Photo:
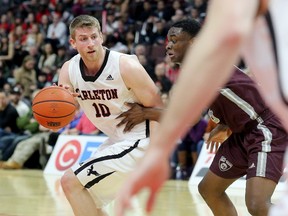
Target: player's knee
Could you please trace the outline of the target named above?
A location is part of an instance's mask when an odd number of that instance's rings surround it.
[[[209,195],[209,191],[206,189],[208,188],[206,184],[202,181],[198,184],[198,190],[200,194],[203,198],[204,199],[206,200],[207,199]]]
[[[66,171],[62,177],[60,183],[61,181],[61,185],[63,190],[65,194],[69,193],[69,192],[74,190],[78,187],[76,186],[81,186],[80,182],[79,181],[71,169],[70,169]]]
[[[261,200],[253,199],[251,199],[247,201],[246,200],[246,204],[248,212],[252,215],[256,215],[254,216],[261,215],[266,215],[268,211],[269,203],[265,201]]]

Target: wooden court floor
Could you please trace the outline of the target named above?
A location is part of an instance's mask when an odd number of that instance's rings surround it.
[[[60,186],[59,180],[59,176],[44,176],[42,170],[0,170],[0,216],[74,216]],[[212,214],[198,193],[197,188],[189,187],[187,181],[174,181],[170,180],[164,186],[158,196],[156,205],[151,215],[154,216],[211,216]],[[240,216],[244,216],[249,215],[245,207],[244,198],[244,191],[237,189],[239,190],[229,192]],[[140,200],[140,207],[135,210],[128,213],[127,215],[136,216],[144,215],[141,209],[145,195],[144,193],[137,198]],[[109,215],[113,216],[113,204],[107,208]]]

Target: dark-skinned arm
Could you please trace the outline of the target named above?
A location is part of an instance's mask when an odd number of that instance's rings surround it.
[[[136,125],[146,120],[159,121],[163,110],[159,108],[145,107],[137,103],[127,103],[125,104],[131,108],[125,112],[124,112],[117,117],[117,119],[121,119],[117,126],[119,127],[120,126],[124,124],[126,124],[124,130],[124,132],[128,132],[129,131]]]

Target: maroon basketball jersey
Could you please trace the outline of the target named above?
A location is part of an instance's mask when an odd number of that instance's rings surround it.
[[[255,123],[261,118],[265,112],[265,117],[273,115],[267,107],[261,97],[257,89],[256,84],[251,78],[239,69],[235,67],[235,71],[230,79],[226,85],[221,89],[219,94],[215,101],[211,105],[208,113],[210,117],[214,122],[227,125],[234,133],[238,133],[248,129]]]

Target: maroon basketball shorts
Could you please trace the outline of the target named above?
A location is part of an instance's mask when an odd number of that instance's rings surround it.
[[[246,175],[246,179],[253,177],[264,177],[274,181],[277,183],[282,175],[283,171],[283,159],[286,148],[288,144],[288,137],[282,126],[273,118],[271,118],[263,123],[259,124],[248,132],[238,133],[234,133],[220,146],[210,167],[210,170],[215,174],[223,178],[230,179],[239,178]]]

